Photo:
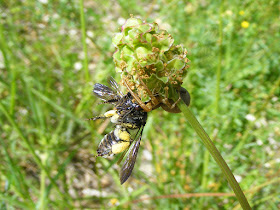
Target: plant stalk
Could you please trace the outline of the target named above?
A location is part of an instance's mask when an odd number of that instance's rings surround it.
[[[83,63],[83,67],[85,75],[85,79],[88,83],[90,77],[89,73],[88,62],[88,51],[86,41],[86,27],[85,18],[84,5],[84,1],[82,0],[79,1],[80,5],[80,21],[81,25],[82,39],[83,48],[84,56]]]
[[[230,169],[221,155],[201,125],[188,107],[181,100],[178,105],[180,109],[196,132],[197,134],[201,139],[204,145],[218,164],[229,183],[233,190],[239,202],[243,209],[248,210],[252,209],[251,208],[244,194],[235,178],[232,173]]]

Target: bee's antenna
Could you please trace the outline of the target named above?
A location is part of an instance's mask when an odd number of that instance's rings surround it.
[[[92,120],[103,119],[107,117],[103,116],[96,116],[98,117],[88,118],[90,119],[84,119],[87,121]]]
[[[96,120],[95,116],[94,118],[85,119],[86,121],[95,120]]]

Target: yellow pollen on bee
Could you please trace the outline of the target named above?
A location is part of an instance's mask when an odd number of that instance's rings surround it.
[[[111,111],[107,111],[104,115],[105,117],[110,118],[111,118],[111,122],[113,123],[117,123],[118,121],[119,116],[117,112],[117,110],[109,110]]]
[[[121,130],[120,128],[116,128],[114,131],[114,135],[118,138],[124,141],[128,141],[129,143],[130,139],[130,134],[125,130]]]
[[[130,143],[128,142],[123,142],[116,144],[112,145],[112,153],[116,154],[120,153],[124,151],[129,147]]]
[[[117,123],[118,121],[119,115],[117,114],[113,115],[111,118],[111,122],[113,123]]]
[[[118,133],[118,136],[121,140],[128,141],[130,140],[130,134],[126,131],[121,131],[121,129]]]
[[[111,117],[115,115],[117,115],[117,110],[111,110],[104,113],[105,118],[106,117]]]
[[[123,126],[127,128],[136,128],[138,127],[132,124],[126,123],[122,123],[122,127]]]

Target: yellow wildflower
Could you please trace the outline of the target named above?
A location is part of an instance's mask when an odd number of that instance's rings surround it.
[[[118,205],[119,201],[117,200],[119,199],[113,198],[110,200],[110,204],[113,206]]]
[[[243,16],[245,13],[242,9],[240,12],[239,10],[239,15]]]
[[[250,24],[248,21],[242,21],[241,26],[243,28],[248,28]]]

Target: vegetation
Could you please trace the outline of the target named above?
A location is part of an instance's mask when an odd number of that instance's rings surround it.
[[[117,157],[110,159],[99,158],[95,159],[96,149],[102,137],[114,128],[106,121],[89,122],[84,120],[106,111],[112,107],[105,105],[99,105],[100,101],[92,95],[92,85],[96,82],[106,84],[108,74],[120,82],[120,76],[116,74],[113,59],[114,48],[112,44],[113,35],[131,14],[158,24],[172,34],[177,44],[181,44],[189,50],[190,67],[182,85],[192,94],[191,108],[229,165],[249,201],[250,205],[256,209],[280,209],[279,187],[280,163],[280,103],[279,32],[280,22],[279,18],[278,1],[242,1],[234,3],[221,1],[212,3],[201,1],[108,1],[57,1],[53,0],[25,1],[13,1],[3,0],[0,5],[0,171],[0,209],[13,209],[106,208],[115,206],[135,208],[162,208],[183,209],[222,208],[226,209],[239,208],[238,202],[218,166],[201,143],[191,126],[186,127],[187,123],[183,115],[168,113],[158,109],[149,113],[137,161],[131,178],[122,186],[119,181]],[[81,11],[86,16],[81,18]]]

